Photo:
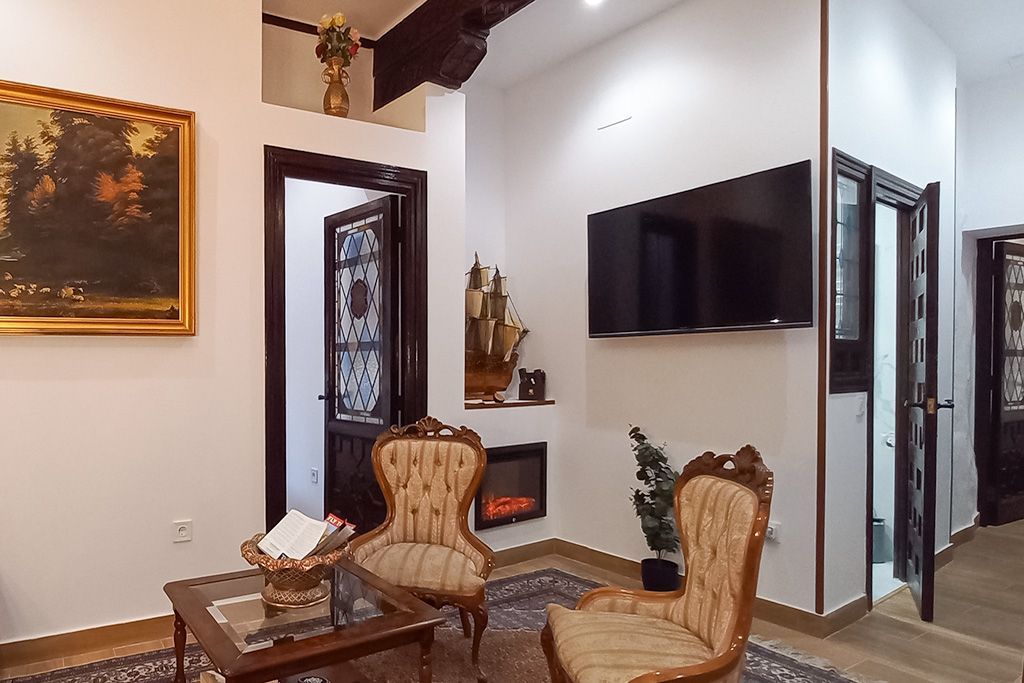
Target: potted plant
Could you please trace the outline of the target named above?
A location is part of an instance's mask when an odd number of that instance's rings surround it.
[[[349,77],[346,70],[357,56],[361,46],[361,37],[357,29],[347,24],[347,18],[340,12],[333,15],[324,15],[318,26],[318,40],[315,52],[320,61],[326,65],[322,75],[323,80],[328,86],[324,99],[324,112],[330,115],[344,117],[348,115],[350,103],[347,88]]]
[[[657,553],[657,557],[644,559],[641,564],[643,584],[646,590],[659,591],[672,591],[679,588],[680,580],[677,563],[664,558],[665,554],[676,551],[679,547],[679,541],[672,518],[675,482],[678,475],[669,465],[664,446],[653,445],[639,427],[631,426],[629,433],[632,450],[638,466],[636,477],[643,484],[642,488],[633,489],[631,501],[650,550]]]

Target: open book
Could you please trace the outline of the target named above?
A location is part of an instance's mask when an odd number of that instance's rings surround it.
[[[355,527],[332,514],[322,521],[315,520],[296,510],[292,509],[257,545],[265,554],[278,559],[285,557],[300,560],[312,555],[318,555],[340,548],[355,532]]]

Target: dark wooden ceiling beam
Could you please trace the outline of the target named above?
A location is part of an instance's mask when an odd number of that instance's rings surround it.
[[[529,4],[533,0],[428,0],[376,41],[374,56],[374,108],[379,109],[426,82],[457,90],[471,77],[487,53],[487,39],[492,28]]]
[[[495,26],[530,4],[534,0],[487,0],[482,3],[475,20],[478,21],[489,29]]]

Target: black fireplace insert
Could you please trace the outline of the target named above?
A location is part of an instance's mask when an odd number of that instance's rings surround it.
[[[547,442],[499,447],[487,449],[487,468],[475,501],[475,529],[480,530],[546,517],[547,489]]]

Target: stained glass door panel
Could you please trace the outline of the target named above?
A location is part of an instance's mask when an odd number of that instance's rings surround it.
[[[387,426],[400,422],[395,407],[397,379],[396,367],[397,307],[395,222],[399,215],[399,198],[389,196],[325,218],[325,348],[326,402],[326,509],[355,523],[359,531],[369,530],[383,520],[387,508],[375,479],[370,456],[374,440]]]
[[[933,619],[934,586],[937,431],[937,370],[938,336],[937,320],[938,272],[939,185],[928,185],[910,216],[909,230],[901,236],[900,295],[904,300],[900,310],[904,339],[899,339],[903,370],[903,423],[900,428],[900,447],[905,450],[899,460],[904,467],[902,475],[905,539],[901,539],[903,562],[900,574],[907,581],[922,619],[929,622]]]
[[[334,280],[336,309],[334,375],[334,410],[336,419],[381,425],[384,421],[380,409],[382,365],[381,268],[381,242],[378,233],[383,215],[377,214],[354,223],[335,227],[335,264]]]
[[[995,244],[995,278],[993,296],[996,303],[994,313],[994,364],[995,372],[993,450],[987,464],[988,470],[984,479],[989,483],[984,492],[985,524],[1004,524],[1024,518],[1024,245],[1006,242]]]

